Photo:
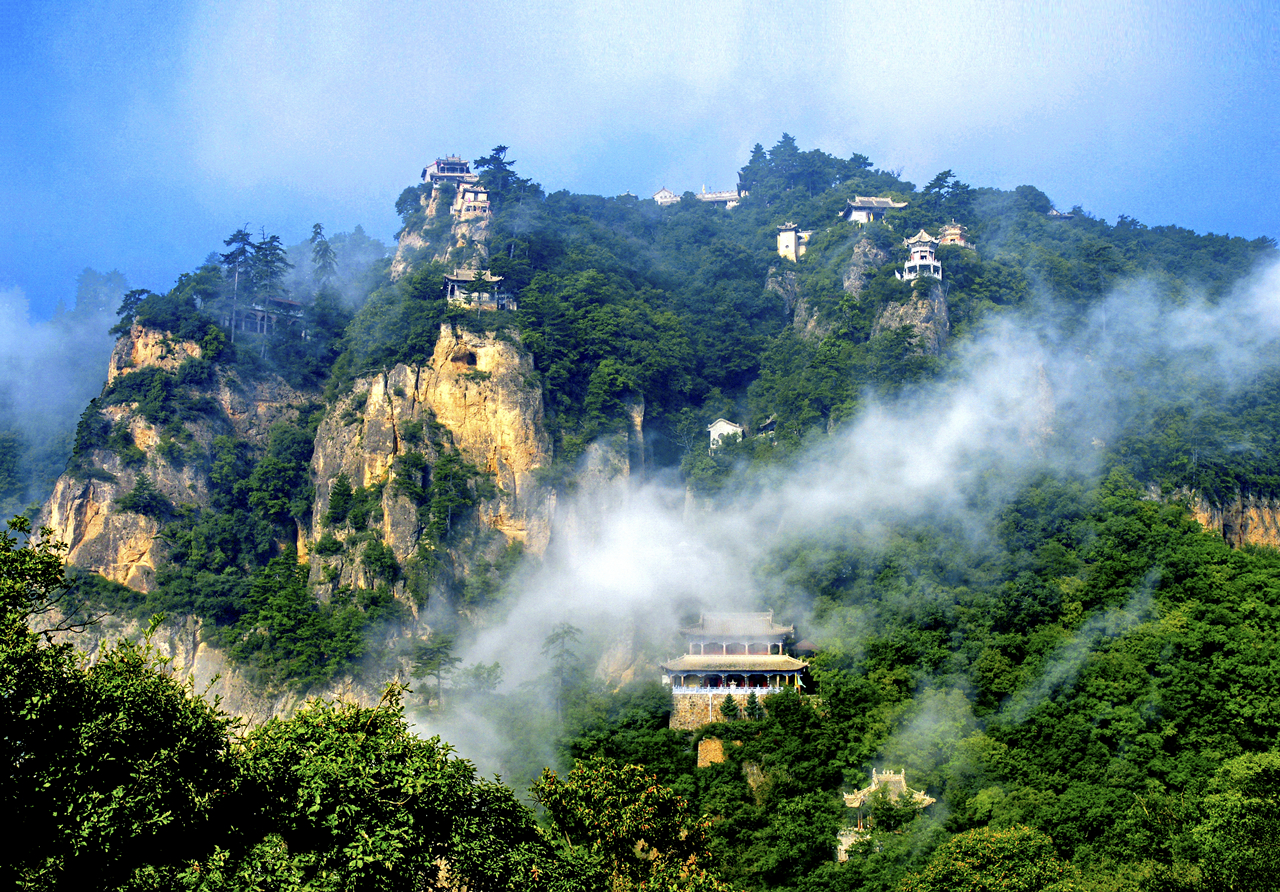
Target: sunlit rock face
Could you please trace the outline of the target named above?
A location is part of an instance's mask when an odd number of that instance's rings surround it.
[[[146,329],[134,323],[129,332],[118,339],[110,357],[107,382],[108,386],[121,376],[148,367],[157,367],[172,371],[188,359],[202,357],[201,347],[197,343],[177,339],[167,333]]]
[[[549,543],[553,492],[538,482],[535,472],[551,463],[551,441],[546,427],[541,394],[530,354],[511,339],[459,331],[444,325],[430,361],[422,366],[401,365],[357,380],[353,393],[338,401],[319,427],[312,467],[316,487],[311,526],[312,543],[323,535],[333,487],[340,473],[345,473],[353,487],[382,485],[381,516],[370,521],[402,566],[414,556],[423,530],[416,505],[396,485],[396,459],[417,452],[432,467],[451,443],[470,464],[490,476],[499,493],[478,506],[478,521],[502,536],[502,543],[519,542],[531,553],[540,554]],[[343,563],[336,583],[361,585],[371,582],[357,561]]]
[[[218,704],[220,711],[256,724],[275,716],[286,716],[292,713],[308,698],[318,696],[370,705],[378,703],[386,686],[383,679],[365,679],[349,674],[338,676],[326,685],[305,690],[288,687],[270,687],[254,681],[247,673],[228,660],[225,651],[207,643],[202,620],[192,616],[175,616],[163,620],[150,632],[149,643],[158,655],[166,661],[166,670],[179,680],[189,680],[193,691]],[[105,650],[123,640],[140,641],[148,630],[149,622],[112,616],[106,616],[81,630],[54,634],[54,640],[71,644],[92,663],[99,659]]]
[[[1235,548],[1247,544],[1280,547],[1280,499],[1249,497],[1237,494],[1234,498],[1216,507],[1200,495],[1191,501],[1192,516],[1204,526],[1221,534],[1226,541]]]
[[[256,448],[264,447],[272,424],[296,416],[297,408],[318,395],[297,390],[276,375],[264,374],[248,383],[231,368],[217,366],[213,381],[202,395],[211,399],[214,407],[183,423],[192,441],[180,449],[166,448],[161,431],[137,412],[134,404],[112,405],[99,410],[115,435],[127,429],[127,439],[141,452],[132,461],[109,448],[94,448],[82,461],[89,473],[60,476],[42,513],[42,523],[53,529],[55,537],[68,545],[69,563],[145,593],[155,586],[155,572],[168,556],[157,519],[119,508],[116,501],[134,490],[144,473],[158,492],[173,505],[207,506],[210,488],[207,457],[217,436],[232,435]],[[108,364],[108,387],[122,377],[152,366],[172,372],[188,360],[202,358],[201,345],[136,325],[118,340]]]

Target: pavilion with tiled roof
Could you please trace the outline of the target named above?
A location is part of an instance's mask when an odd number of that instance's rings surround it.
[[[784,687],[801,685],[800,676],[808,664],[785,653],[786,644],[794,635],[794,626],[774,623],[773,612],[762,613],[704,613],[697,625],[681,630],[688,643],[686,654],[662,664],[674,694],[720,691],[724,689],[758,689],[762,694],[775,692]]]

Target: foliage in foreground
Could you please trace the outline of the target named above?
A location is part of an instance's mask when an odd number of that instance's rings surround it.
[[[290,719],[274,718],[247,732],[173,675],[149,644],[120,643],[87,668],[67,644],[55,644],[30,626],[66,590],[61,547],[42,529],[40,543],[29,542],[30,524],[18,517],[0,537],[0,804],[13,820],[2,879],[21,888],[140,889],[476,890],[558,890],[666,888],[723,889],[697,865],[697,823],[684,813],[677,799],[635,768],[596,762],[593,777],[607,790],[646,793],[636,804],[665,803],[649,823],[636,823],[635,809],[612,813],[608,796],[550,810],[553,833],[547,834],[507,787],[477,777],[474,768],[438,739],[417,738],[405,720],[400,688],[390,687],[376,708],[326,701],[309,702]],[[601,858],[568,842],[579,833],[576,819],[609,839],[662,841],[651,862]],[[559,792],[577,789],[575,775],[564,785],[546,777],[546,802],[560,802]]]

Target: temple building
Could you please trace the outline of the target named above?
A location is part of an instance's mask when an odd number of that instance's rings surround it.
[[[489,272],[464,269],[455,269],[452,274],[444,275],[447,302],[450,306],[478,310],[517,310],[517,301],[514,295],[500,289],[503,277],[493,275]],[[476,290],[472,285],[478,278],[489,287],[484,290]]]
[[[895,273],[901,281],[912,281],[922,276],[931,276],[939,280],[943,277],[942,268],[936,257],[935,251],[938,241],[922,228],[916,235],[904,240],[903,244],[910,250],[910,256],[904,265],[904,269]]]
[[[778,227],[777,248],[778,253],[782,258],[796,261],[806,253],[809,239],[813,231],[802,231],[796,223],[788,222]]]
[[[745,437],[745,428],[723,418],[719,418],[706,428],[710,437],[709,452],[715,452],[723,439],[730,436]]]
[[[758,699],[788,688],[804,689],[803,674],[808,664],[785,653],[787,645],[794,637],[794,627],[776,624],[771,611],[762,613],[704,613],[697,625],[681,630],[687,641],[687,653],[662,664],[665,684],[670,684],[673,697],[671,728],[693,729],[721,719],[720,706],[731,694],[740,705],[753,693]]]
[[[462,184],[458,187],[454,201],[450,209],[453,216],[459,220],[465,220],[480,217],[488,217],[491,213],[491,205],[488,192],[484,187],[473,184]]]
[[[866,813],[868,800],[876,790],[882,790],[897,806],[913,805],[917,808],[923,808],[934,803],[935,799],[920,791],[913,790],[908,787],[905,780],[905,771],[897,772],[888,771],[880,772],[873,768],[871,784],[851,794],[844,794],[843,799],[847,807],[857,809],[856,818],[856,830],[871,830],[870,816]]]
[[[972,244],[968,240],[967,228],[953,220],[951,222],[942,226],[939,241],[939,245],[951,245],[972,248]]]
[[[737,206],[742,198],[747,196],[748,192],[741,192],[735,189],[711,192],[706,191],[705,185],[700,193],[694,193],[695,197],[701,201],[713,204],[717,204],[729,209]],[[653,195],[653,200],[660,206],[666,206],[678,203],[682,197],[668,188],[664,187]]]
[[[478,175],[471,172],[469,163],[458,156],[450,155],[443,158],[438,158],[422,171],[422,179],[424,183],[429,182],[435,186],[445,182],[451,182],[456,184],[473,183],[479,179]]]
[[[887,197],[878,197],[857,196],[852,200],[848,200],[846,208],[840,212],[839,217],[850,222],[868,223],[881,220],[887,211],[893,209],[899,209],[906,206],[907,202],[897,202]]]
[[[255,300],[245,306],[237,306],[231,309],[230,314],[223,317],[222,324],[233,332],[241,332],[270,335],[286,329],[297,328],[303,337],[307,336],[301,330],[304,318],[304,305],[299,302],[279,297],[273,297],[263,300]]]

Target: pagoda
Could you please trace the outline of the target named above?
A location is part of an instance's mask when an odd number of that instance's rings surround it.
[[[939,241],[922,229],[916,235],[904,240],[903,245],[909,249],[910,255],[902,270],[895,273],[901,281],[912,281],[923,276],[931,276],[940,280],[943,276],[942,268],[934,253]]]

